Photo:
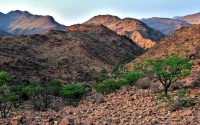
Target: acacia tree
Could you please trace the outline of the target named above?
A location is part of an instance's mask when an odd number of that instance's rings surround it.
[[[147,60],[147,61],[149,65],[152,69],[155,74],[157,75],[158,79],[164,87],[166,95],[168,92],[168,90],[171,84],[175,83],[177,79],[188,76],[190,73],[193,63],[191,63],[188,59],[176,56],[169,56],[164,59],[152,60]]]

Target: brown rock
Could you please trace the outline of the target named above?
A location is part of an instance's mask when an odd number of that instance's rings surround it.
[[[60,121],[59,125],[74,125],[74,121],[75,119],[67,116],[65,117]]]
[[[132,96],[132,99],[135,100],[137,99],[137,95],[136,94]]]
[[[41,115],[41,117],[46,119],[51,115],[47,112],[42,112]]]
[[[90,120],[93,121],[97,120],[99,117],[97,116],[90,116]]]
[[[11,125],[18,125],[18,123],[22,121],[23,117],[22,115],[18,115],[20,116],[13,117],[11,121]]]

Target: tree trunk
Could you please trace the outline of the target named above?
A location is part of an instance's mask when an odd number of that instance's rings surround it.
[[[163,87],[165,88],[165,94],[169,93],[168,92],[168,88],[167,87]]]

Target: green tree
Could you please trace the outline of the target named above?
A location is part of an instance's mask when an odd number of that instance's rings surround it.
[[[155,74],[157,74],[158,79],[164,87],[166,95],[168,92],[168,90],[171,84],[175,83],[177,79],[188,76],[190,73],[193,63],[191,63],[188,59],[176,56],[169,56],[164,59],[152,60],[147,60],[147,61],[149,65],[152,69]]]

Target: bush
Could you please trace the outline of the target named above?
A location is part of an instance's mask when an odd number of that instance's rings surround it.
[[[149,79],[147,78],[141,78],[143,79],[139,79],[137,82],[137,87],[141,89],[150,89],[151,87],[151,83]]]
[[[125,81],[126,80],[127,83],[131,85],[134,85],[137,81],[139,79],[143,77],[144,75],[141,73],[133,72],[130,72],[123,74],[122,77]]]
[[[119,81],[111,80],[105,80],[105,81],[99,84],[93,84],[93,86],[96,90],[98,93],[104,94],[108,94],[114,92],[116,92],[117,89],[120,89],[120,87],[127,84],[128,83],[124,80],[117,80]]]
[[[32,84],[28,86],[27,86],[22,90],[29,96],[32,106],[33,104],[33,107],[35,110],[42,111],[47,109],[51,103],[51,97],[49,96],[50,94],[50,90],[45,84],[40,82],[41,81],[32,81]]]
[[[1,117],[4,118],[6,117],[7,113],[9,113],[10,109],[17,104],[20,96],[20,93],[17,93],[16,90],[15,92],[11,86],[9,86],[9,82],[10,83],[12,77],[7,74],[6,72],[2,71],[0,73],[0,109]]]
[[[70,84],[72,85],[67,85],[63,87],[62,88],[60,92],[61,97],[64,98],[70,105],[74,104],[75,106],[78,100],[82,95],[86,93],[86,89],[84,85],[80,84]]]

